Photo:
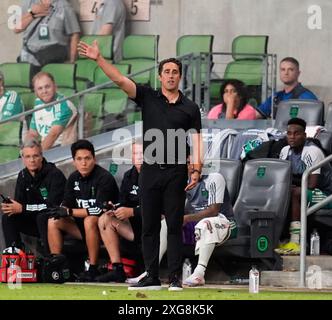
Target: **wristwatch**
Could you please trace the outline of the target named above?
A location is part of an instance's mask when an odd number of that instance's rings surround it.
[[[35,16],[31,8],[30,8],[26,11],[33,17],[31,18],[35,18]]]

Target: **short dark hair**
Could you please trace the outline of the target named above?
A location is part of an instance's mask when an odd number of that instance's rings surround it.
[[[176,64],[179,68],[179,72],[181,76],[182,74],[182,65],[181,61],[175,58],[170,58],[162,60],[159,64],[158,70],[158,74],[161,75],[163,68],[164,64],[168,63],[172,63]]]
[[[93,145],[90,141],[83,139],[77,141],[71,145],[71,151],[72,157],[74,160],[77,151],[82,149],[90,151],[94,158],[95,156],[95,150]]]
[[[293,57],[286,57],[284,58],[280,61],[280,65],[282,62],[289,62],[293,64],[299,69],[299,64],[298,60]]]
[[[235,89],[236,90],[238,95],[240,98],[240,105],[238,111],[239,112],[244,108],[248,101],[247,87],[246,86],[242,81],[235,79],[228,79],[223,82],[220,89],[221,103],[224,104],[225,104],[223,97],[224,92],[227,85],[232,85]]]
[[[303,127],[303,128],[305,132],[306,126],[306,121],[300,118],[293,118],[289,120],[287,124],[288,125],[298,125],[302,127]]]

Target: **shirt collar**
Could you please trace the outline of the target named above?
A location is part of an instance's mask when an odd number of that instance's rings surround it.
[[[176,102],[171,104],[177,104],[182,103],[184,102],[183,98],[184,100],[184,96],[181,90],[179,90],[179,96]],[[158,89],[157,93],[158,97],[162,97],[167,101],[168,101],[167,97],[164,95],[163,94],[161,90],[162,89]]]

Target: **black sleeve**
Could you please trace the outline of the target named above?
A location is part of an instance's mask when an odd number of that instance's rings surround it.
[[[198,106],[195,103],[195,108],[192,116],[191,129],[197,130],[195,131],[199,133],[200,133],[202,128],[201,119],[201,114]]]
[[[96,207],[94,208],[88,208],[88,210],[89,214],[98,215],[100,215],[102,212],[103,203],[105,202],[112,201],[112,203],[116,203],[118,202],[119,192],[118,187],[114,178],[109,172],[108,174],[103,176],[99,179],[97,187],[96,202]]]
[[[137,107],[143,108],[144,106],[144,102],[146,94],[149,90],[152,90],[152,88],[147,86],[140,85],[135,83],[136,85],[136,97],[132,100],[139,106]]]
[[[77,208],[76,199],[74,192],[74,177],[71,175],[68,179],[66,184],[65,186],[65,190],[63,200],[61,205],[70,208]]]
[[[123,177],[120,188],[119,198],[119,202],[120,204],[125,206],[126,205],[128,201],[127,196],[129,192],[128,188],[129,184],[129,179],[128,172],[126,172]]]
[[[57,169],[52,172],[52,178],[51,183],[49,189],[49,195],[47,201],[46,200],[47,207],[50,207],[59,206],[63,200],[66,183],[66,179],[63,173],[58,169]]]
[[[135,207],[133,211],[134,211],[134,216],[141,216],[141,208],[142,207],[139,206]]]
[[[23,171],[19,172],[15,188],[15,191],[14,200],[18,202],[23,205],[24,204],[27,202],[26,192],[25,187],[25,183],[22,172]],[[25,207],[24,210],[25,212]]]

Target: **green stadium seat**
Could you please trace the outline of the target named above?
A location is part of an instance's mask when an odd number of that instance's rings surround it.
[[[66,97],[70,96],[76,93],[76,68],[77,68],[76,64],[64,63],[51,63],[53,64],[48,64],[43,67],[41,71],[47,72],[53,75],[56,84],[58,89],[57,91],[62,94]],[[72,100],[75,106],[77,106],[80,101],[76,98]]]
[[[89,93],[84,95],[83,99],[84,111],[85,111],[84,118],[84,137],[88,137],[99,134],[102,127],[103,109],[105,97],[104,93],[98,92],[94,93]]]
[[[28,63],[4,63],[0,65],[0,70],[4,75],[6,88],[9,90],[13,90],[19,93],[24,92],[31,92],[31,65]]]
[[[4,163],[13,160],[17,159],[19,155],[20,135],[21,129],[21,125],[22,125],[20,121],[11,121],[6,123],[0,124],[0,163]]]
[[[184,35],[177,39],[176,46],[176,52],[177,56],[180,56],[192,53],[196,54],[205,53],[212,53],[214,36],[212,35],[199,35]],[[202,62],[201,69],[201,80],[204,81],[207,70],[207,64]],[[193,80],[195,84],[195,68],[194,71],[194,78]]]
[[[129,35],[124,39],[123,48],[123,59],[118,64],[127,64],[131,65],[131,73],[135,73],[154,66],[158,60],[158,47],[159,35]],[[151,76],[150,71],[138,75],[133,77],[133,80],[141,84],[149,84]]]
[[[97,91],[105,94],[104,109],[105,114],[117,114],[125,111],[127,103],[128,96],[120,89],[113,83],[112,87],[104,88]],[[95,85],[99,85],[111,81],[100,68],[96,68],[94,76],[94,81]],[[123,75],[128,75],[130,71],[130,65],[126,64],[114,64]]]
[[[81,91],[86,89],[91,86],[93,86],[94,78],[94,72],[98,67],[95,61],[93,61],[81,56],[80,55],[76,62],[77,67],[76,76],[76,85],[77,91]],[[112,60],[113,58],[113,54],[112,50],[113,44],[113,37],[110,35],[87,35],[81,37],[81,40],[91,45],[94,40],[97,40],[101,53],[105,59]]]

